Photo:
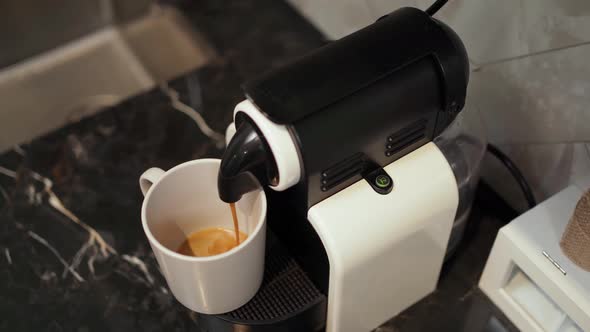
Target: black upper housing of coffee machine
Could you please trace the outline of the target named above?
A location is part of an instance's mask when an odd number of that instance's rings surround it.
[[[402,8],[380,19],[375,23],[357,32],[325,46],[282,67],[278,68],[244,84],[245,95],[274,123],[287,125],[299,148],[304,183],[308,186],[305,202],[307,208],[357,181],[360,174],[386,165],[404,156],[437,136],[449,125],[464,105],[469,73],[467,54],[461,41],[451,29],[419,9]],[[234,202],[250,189],[249,182],[242,174],[260,167],[265,169],[259,179],[263,183],[273,183],[279,175],[273,165],[272,155],[264,141],[271,138],[260,138],[258,145],[252,144],[253,137],[241,132],[257,130],[241,125],[249,120],[245,116],[236,118],[237,135],[229,145],[221,166],[219,189],[223,201]],[[344,180],[320,175],[329,173],[332,167],[346,166],[348,160],[351,175]],[[267,157],[259,151],[266,148]]]
[[[287,127],[298,148],[301,170],[301,181],[284,192],[266,191],[269,201],[268,224],[272,233],[293,257],[321,294],[327,294],[329,262],[321,241],[307,220],[307,211],[314,205],[363,178],[367,181],[384,172],[383,167],[410,153],[432,140],[447,128],[464,106],[469,74],[469,63],[463,43],[449,27],[417,8],[401,8],[359,31],[316,50],[309,54],[246,83],[243,88],[247,97],[269,120]],[[227,202],[235,202],[245,193],[253,189],[257,180],[266,185],[276,184],[280,176],[268,143],[273,137],[265,137],[246,114],[238,112],[235,118],[236,132],[223,157],[218,180],[220,198]],[[296,326],[318,326],[325,317],[325,296],[322,303],[311,306],[267,323],[239,321],[230,314],[217,316],[230,326],[240,326],[245,331],[260,331],[270,323],[275,331],[289,331]],[[256,311],[255,303],[262,303],[266,286],[271,282],[266,279],[259,293],[247,306]],[[297,325],[295,315],[307,320],[320,320]],[[376,191],[376,195],[388,193]]]

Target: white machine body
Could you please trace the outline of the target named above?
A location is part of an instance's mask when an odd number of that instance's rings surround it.
[[[308,212],[308,219],[318,234],[327,252],[330,267],[326,332],[354,332],[371,331],[430,293],[435,289],[443,262],[459,199],[456,179],[446,158],[435,144],[431,142],[383,168],[392,178],[394,185],[392,192],[386,195],[377,194],[365,180],[361,180],[315,205]],[[236,106],[235,114],[240,111],[247,113],[268,136],[284,133],[281,140],[272,140],[271,148],[277,161],[281,178],[290,180],[274,190],[283,190],[299,177],[296,151],[286,132],[260,114],[256,107],[246,100]],[[226,141],[230,140],[236,131],[233,122],[226,131]]]
[[[319,235],[327,251],[330,267],[327,322],[326,332],[351,332],[372,330],[433,291],[436,287],[458,203],[458,195],[456,181],[448,162],[434,143],[430,143],[384,168],[394,181],[394,188],[389,195],[378,195],[366,181],[362,180],[315,205],[309,211],[308,218]]]

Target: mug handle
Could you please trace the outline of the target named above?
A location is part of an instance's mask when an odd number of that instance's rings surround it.
[[[156,167],[154,167],[145,171],[140,177],[139,182],[140,188],[144,196],[145,196],[148,191],[153,184],[157,183],[164,174],[166,172],[161,169]]]

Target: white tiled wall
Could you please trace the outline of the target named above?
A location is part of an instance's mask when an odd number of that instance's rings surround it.
[[[469,89],[469,97],[482,111],[482,116],[487,129],[490,141],[498,143],[540,143],[563,142],[590,141],[590,45],[580,46],[521,58],[494,64],[484,65],[472,72]]]
[[[490,141],[497,144],[513,159],[533,184],[537,198],[541,200],[564,188],[577,177],[590,174],[590,0],[451,0],[436,16],[454,28],[466,44],[472,66],[472,70],[468,94],[469,104],[480,111]],[[402,6],[426,8],[435,0],[288,0],[309,18],[328,38],[337,39],[373,22],[377,18]],[[491,160],[485,164],[484,176],[515,206],[521,206],[520,193],[507,181],[500,167]]]
[[[373,14],[367,5],[364,1],[350,0],[292,0],[291,3],[309,20],[315,24],[317,28],[325,34],[330,39],[336,39],[351,33],[366,25],[373,20]]]
[[[502,59],[506,59],[545,51],[551,49],[569,47],[590,41],[590,19],[590,2],[583,0],[450,0],[436,16],[451,25],[463,39],[469,51],[471,60],[480,65]],[[402,6],[411,6],[426,9],[434,0],[366,0],[369,7],[374,14],[373,17],[377,17]]]

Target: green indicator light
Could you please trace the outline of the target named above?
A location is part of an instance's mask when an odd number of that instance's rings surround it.
[[[383,188],[385,188],[389,186],[391,182],[390,178],[388,176],[384,175],[380,175],[375,178],[375,183],[378,187]]]

